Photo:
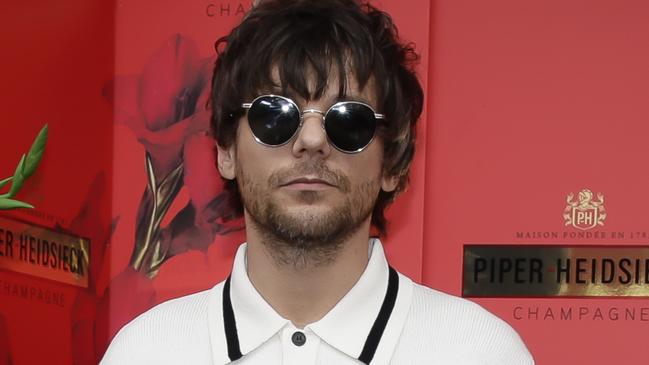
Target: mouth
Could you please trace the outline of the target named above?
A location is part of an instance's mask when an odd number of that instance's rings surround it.
[[[328,188],[335,187],[335,185],[323,179],[312,177],[301,177],[299,178],[292,179],[285,183],[280,185],[280,187],[289,189],[294,190],[323,190]]]

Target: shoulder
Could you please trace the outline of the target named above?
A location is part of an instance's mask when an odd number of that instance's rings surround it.
[[[448,294],[417,284],[413,283],[412,301],[409,315],[402,335],[409,338],[410,346],[419,346],[430,349],[447,361],[452,360],[456,363],[495,364],[533,364],[532,358],[517,332],[507,323],[482,307],[475,302]],[[473,362],[472,357],[478,362]]]
[[[179,330],[182,332],[190,329],[195,325],[200,323],[205,320],[207,309],[208,296],[209,290],[166,301],[150,309],[137,317],[120,330],[117,336],[121,337],[125,337],[142,334],[146,335],[155,333],[159,336],[170,335],[177,335]]]
[[[211,292],[221,286],[220,284],[212,289],[170,300],[162,303],[141,314],[122,328],[113,339],[102,360],[101,365],[151,363],[173,363],[171,359],[181,353],[193,353],[197,356],[204,352],[209,353],[209,336],[207,324],[208,306]]]
[[[416,316],[424,316],[438,324],[451,324],[459,328],[470,327],[478,323],[486,329],[495,329],[502,330],[510,327],[506,323],[476,303],[469,300],[445,293],[419,284],[413,283],[413,295],[411,313]]]

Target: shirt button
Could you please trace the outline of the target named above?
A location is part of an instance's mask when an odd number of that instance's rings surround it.
[[[295,331],[297,332],[294,332],[291,338],[293,343],[297,346],[301,346],[305,344],[306,340],[306,338],[305,334],[299,331]]]

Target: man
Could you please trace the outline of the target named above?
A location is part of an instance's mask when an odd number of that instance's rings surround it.
[[[388,266],[380,240],[370,237],[371,226],[385,234],[384,208],[405,188],[414,149],[415,125],[423,105],[423,93],[412,68],[417,57],[412,47],[398,43],[396,30],[387,14],[352,0],[271,0],[261,1],[229,35],[216,42],[219,55],[214,72],[212,95],[212,125],[218,144],[218,167],[232,196],[232,208],[243,212],[248,242],[239,247],[230,277],[207,291],[163,303],[137,318],[120,331],[103,359],[103,364],[239,364],[534,364],[531,356],[514,330],[476,304],[416,284]]]

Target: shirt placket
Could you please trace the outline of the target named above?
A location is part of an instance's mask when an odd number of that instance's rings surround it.
[[[282,331],[281,337],[283,358],[282,365],[315,365],[318,350],[321,342],[320,338],[316,335],[309,328],[299,329],[289,323]]]

